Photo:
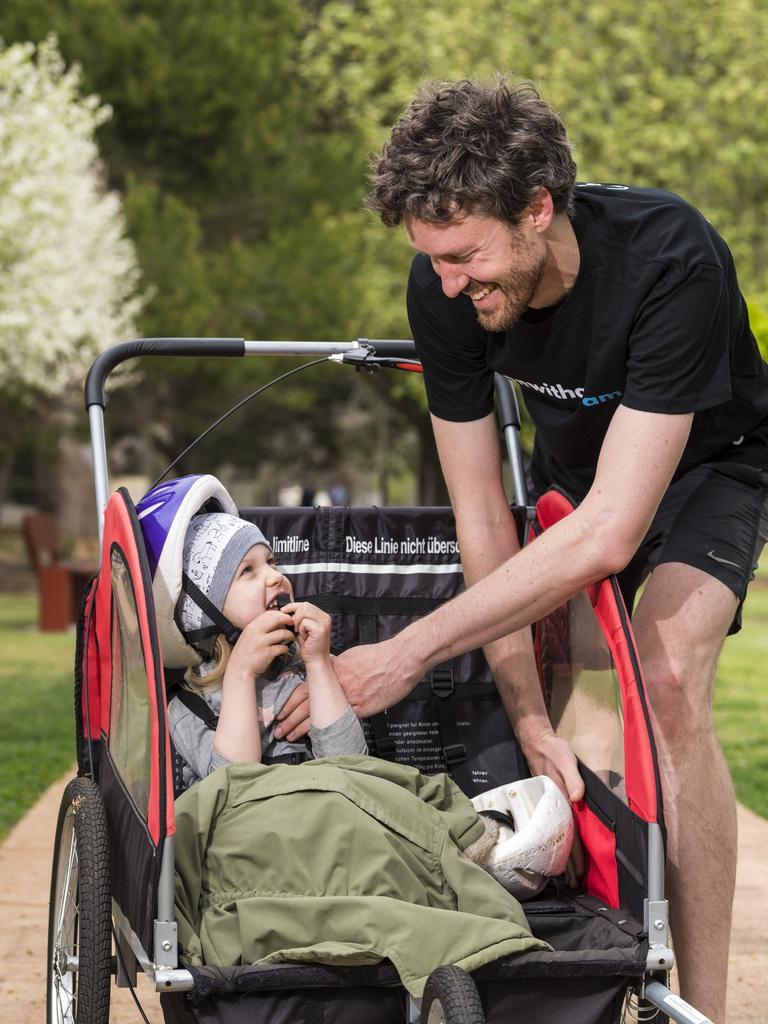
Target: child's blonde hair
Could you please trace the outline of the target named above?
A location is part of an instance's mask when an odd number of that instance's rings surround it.
[[[184,684],[187,689],[200,693],[221,685],[232,650],[232,647],[223,635],[219,634],[216,638],[211,660],[203,663],[207,666],[213,664],[204,674],[200,674],[200,666],[190,666],[186,671],[184,677]]]

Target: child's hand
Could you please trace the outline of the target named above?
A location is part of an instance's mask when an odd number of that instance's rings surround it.
[[[332,621],[329,615],[312,604],[305,602],[285,604],[283,611],[291,612],[296,635],[300,648],[305,667],[323,664],[330,664],[330,642]]]
[[[283,611],[270,610],[262,613],[244,628],[233,649],[224,677],[225,681],[235,675],[245,675],[254,678],[264,673],[275,658],[286,653],[294,637],[292,630],[293,619]]]

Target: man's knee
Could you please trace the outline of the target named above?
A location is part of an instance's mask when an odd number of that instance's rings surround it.
[[[655,721],[668,743],[684,742],[698,735],[714,733],[710,679],[712,674],[712,667],[701,652],[692,651],[687,658],[666,656],[648,657],[642,661],[646,686]]]

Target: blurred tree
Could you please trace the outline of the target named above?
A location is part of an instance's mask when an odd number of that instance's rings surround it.
[[[309,14],[298,0],[222,0],[213,6],[202,0],[161,2],[125,0],[8,0],[0,14],[0,32],[8,38],[36,38],[55,26],[67,59],[82,61],[86,83],[111,103],[116,114],[101,136],[112,182],[125,190],[127,221],[146,277],[155,288],[139,324],[143,334],[345,339],[361,333],[361,273],[356,235],[362,221],[355,215],[364,181],[365,143],[354,135],[335,135],[314,103],[314,85],[300,74],[300,47]],[[376,434],[357,430],[350,444],[347,406],[362,406],[358,376],[334,367],[270,393],[215,434],[182,468],[194,468],[202,458],[255,467],[272,458],[282,473],[330,466],[341,453],[368,465]],[[143,455],[142,471],[151,472],[195,434],[208,416],[287,368],[286,360],[260,359],[243,368],[229,363],[154,362],[142,385],[115,398],[109,420],[119,433],[139,431],[151,440],[134,448]],[[401,462],[410,456],[408,430],[399,430],[390,457]],[[252,442],[242,445],[244,428]]]
[[[511,72],[533,82],[565,118],[574,142],[581,180],[621,181],[678,191],[700,207],[729,239],[747,289],[764,291],[768,245],[763,226],[768,220],[768,167],[763,157],[768,144],[768,81],[763,71],[768,42],[768,7],[760,0],[690,4],[649,0],[639,8],[629,0],[599,0],[585,5],[581,0],[479,0],[471,6],[423,5],[416,20],[406,0],[331,0],[323,5],[304,43],[302,69],[316,84],[317,98],[335,132],[361,135],[372,144],[380,141],[424,78],[453,79],[498,71]]]
[[[360,211],[367,152],[380,146],[391,125],[424,77],[451,79],[501,70],[531,79],[564,115],[576,145],[580,179],[624,181],[676,190],[697,204],[728,239],[752,304],[766,309],[766,242],[762,228],[768,217],[767,121],[768,85],[762,69],[768,36],[768,8],[758,0],[696,4],[650,0],[640,8],[629,0],[478,0],[470,8],[425,2],[416,15],[404,0],[116,0],[6,0],[0,13],[0,33],[8,39],[40,38],[55,27],[66,58],[83,61],[86,84],[112,104],[116,116],[100,130],[112,181],[125,190],[128,225],[154,293],[140,321],[142,332],[295,338],[408,337],[403,298],[410,255],[403,233],[386,230]],[[258,400],[202,448],[200,457],[255,467],[272,458],[278,473],[304,465],[322,467],[340,455],[370,463],[377,433],[339,429],[344,420],[357,425],[357,407],[385,402],[390,411],[391,457],[399,467],[419,465],[423,501],[444,500],[419,382],[397,375],[378,374],[368,400],[355,375],[332,368],[311,371]],[[233,401],[287,366],[284,361],[266,359],[247,364],[153,366],[144,385],[114,399],[118,425],[125,431],[154,422],[147,458],[154,463],[191,437],[208,408]],[[168,408],[175,414],[173,435],[160,421]]]
[[[361,138],[376,149],[423,79],[451,80],[508,71],[534,83],[564,117],[575,144],[580,180],[622,182],[677,191],[700,208],[729,242],[757,324],[768,305],[768,240],[763,226],[768,222],[768,117],[768,83],[763,68],[768,45],[768,6],[760,0],[690,4],[650,0],[638,7],[632,0],[505,0],[477,0],[471,5],[422,4],[415,18],[408,0],[332,0],[321,5],[303,45],[302,72],[315,84],[316,100],[334,134]],[[373,300],[402,296],[406,261],[404,240],[381,228],[375,252],[362,228],[357,237],[367,281],[374,282]]]
[[[27,416],[38,422],[49,420],[53,410],[67,404],[67,393],[81,378],[98,351],[135,331],[134,321],[142,306],[138,294],[139,274],[133,246],[125,237],[119,195],[104,188],[94,132],[110,115],[96,98],[81,96],[79,71],[65,68],[53,38],[36,48],[31,43],[0,47],[0,288],[0,385],[3,397],[0,414],[0,502],[2,506],[9,467]]]

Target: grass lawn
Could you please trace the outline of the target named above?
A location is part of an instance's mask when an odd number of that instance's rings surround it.
[[[35,630],[36,602],[34,595],[0,594],[0,681],[4,703],[0,720],[0,839],[23,814],[46,787],[75,763],[75,753],[72,674],[75,634],[41,634]],[[768,566],[765,559],[761,577],[753,584],[741,634],[727,640],[718,671],[715,706],[718,729],[732,773],[739,800],[768,819],[768,615]]]
[[[732,775],[738,799],[761,816],[768,818],[768,685],[768,558],[764,558],[761,573],[752,585],[746,606],[742,631],[726,641],[718,670],[715,697],[715,715],[719,734]]]
[[[32,595],[1,594],[0,599],[0,691],[2,695],[2,713],[0,717],[0,839],[48,786],[76,761],[73,701],[74,632],[40,634],[35,628],[36,614],[36,597]]]

